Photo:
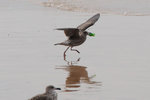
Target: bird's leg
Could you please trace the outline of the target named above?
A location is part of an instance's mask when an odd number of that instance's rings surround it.
[[[70,64],[70,62],[66,60],[66,57],[64,55],[64,61],[66,61],[69,66]]]
[[[66,55],[67,54],[65,54],[69,48],[69,46],[64,52],[64,59]]]
[[[71,46],[71,51],[75,51],[79,53],[80,53],[78,50],[74,49],[72,49],[73,47],[72,48]]]

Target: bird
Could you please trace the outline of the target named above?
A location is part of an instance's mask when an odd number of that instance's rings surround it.
[[[64,58],[65,58],[67,50],[70,48],[72,48],[69,50],[73,51],[76,51],[77,53],[81,53],[77,50],[75,49],[71,49],[75,46],[78,46],[85,42],[86,38],[87,35],[91,36],[95,36],[95,34],[87,31],[85,30],[96,23],[95,22],[99,19],[100,15],[98,12],[97,14],[92,17],[85,22],[80,25],[76,28],[56,28],[56,30],[60,30],[64,31],[65,35],[69,38],[63,42],[54,44],[55,45],[61,45],[68,46],[66,50],[64,52]]]
[[[46,87],[45,93],[41,94],[35,96],[28,100],[57,100],[57,92],[56,94],[55,90],[61,90],[61,88],[56,88],[52,85],[50,85]]]

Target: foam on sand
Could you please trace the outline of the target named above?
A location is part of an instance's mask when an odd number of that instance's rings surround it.
[[[43,1],[44,0],[40,1],[42,2],[44,6],[50,7],[54,7],[60,9],[72,11],[76,11],[89,12],[98,12],[119,14],[128,15],[149,15],[150,13],[150,1],[148,0],[47,0]]]

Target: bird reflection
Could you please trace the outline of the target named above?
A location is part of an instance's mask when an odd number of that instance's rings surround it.
[[[73,61],[69,62],[70,61],[64,60],[66,61],[68,65],[64,66],[60,66],[60,67],[56,69],[62,69],[68,72],[69,72],[69,73],[66,79],[65,83],[66,89],[65,91],[68,92],[77,91],[79,90],[75,90],[80,87],[82,83],[91,84],[100,85],[99,83],[101,82],[92,81],[92,79],[97,75],[93,75],[89,77],[88,74],[87,69],[86,71],[87,67],[78,65],[73,65],[80,61],[80,57],[77,61]],[[74,90],[69,90],[72,89]]]

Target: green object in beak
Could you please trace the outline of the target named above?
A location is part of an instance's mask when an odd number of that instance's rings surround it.
[[[89,33],[89,36],[95,36],[95,34],[93,33]]]

